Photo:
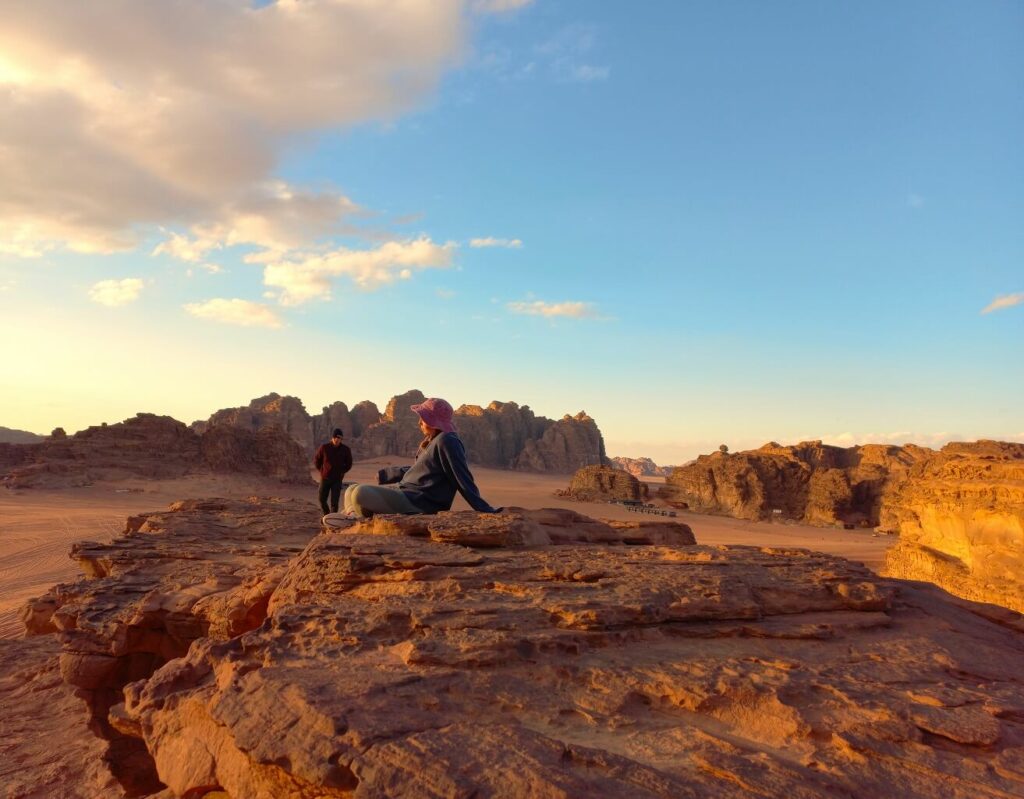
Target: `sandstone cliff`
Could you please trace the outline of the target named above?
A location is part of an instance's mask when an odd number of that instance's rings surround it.
[[[658,466],[651,458],[633,458],[617,456],[610,459],[612,464],[628,472],[637,478],[648,477],[667,477],[675,467],[669,466]]]
[[[772,442],[756,450],[733,453],[716,452],[701,456],[693,463],[675,468],[666,480],[661,496],[672,503],[699,512],[718,513],[744,519],[761,520],[776,518],[822,525],[875,526],[879,524],[884,497],[892,486],[900,482],[911,466],[932,451],[913,445],[902,446],[870,445],[842,448],[811,441],[792,446],[782,446]]]
[[[624,470],[608,466],[589,466],[581,469],[575,473],[565,494],[575,499],[586,501],[603,501],[622,500],[639,501],[646,500],[649,488],[635,477]]]
[[[888,499],[882,524],[899,533],[899,540],[887,554],[886,573],[893,576],[933,582],[956,595],[983,602],[991,602],[1024,613],[1024,444],[981,441],[971,444],[953,443],[916,464]]]
[[[550,472],[570,474],[585,466],[606,464],[607,460],[603,439],[595,421],[583,411],[574,416],[567,415],[546,428],[540,438],[527,441],[522,451],[513,462],[513,468],[523,471]]]
[[[253,400],[247,406],[216,411],[207,421],[193,423],[192,427],[200,433],[212,426],[221,425],[229,425],[253,432],[269,427],[277,427],[289,435],[306,450],[312,452],[314,445],[313,433],[310,423],[310,418],[301,401],[294,397],[273,393]]]
[[[439,514],[435,517],[383,517],[318,534],[315,508],[300,502],[203,500],[130,519],[125,535],[108,545],[82,544],[74,551],[88,578],[61,586],[26,607],[23,617],[31,633],[61,630],[60,670],[69,687],[54,684],[56,647],[18,640],[5,660],[0,681],[0,776],[10,794],[25,797],[44,784],[52,796],[120,796],[118,790],[98,790],[114,778],[132,795],[165,798],[217,794],[235,798],[465,796],[793,797],[887,796],[970,799],[1018,796],[1024,793],[1024,689],[1018,675],[1024,644],[1020,622],[946,600],[937,590],[883,580],[857,564],[804,550],[695,545],[685,524],[607,524],[563,510]],[[69,701],[72,686],[85,701],[77,718]],[[20,719],[32,734],[11,736]]]
[[[495,468],[570,474],[583,466],[606,462],[603,438],[593,419],[583,413],[556,421],[535,415],[529,407],[510,402],[494,402],[485,407],[465,404],[456,410],[455,421],[472,463]],[[350,411],[344,403],[338,402],[324,408],[321,414],[311,417],[297,398],[272,394],[253,400],[248,406],[218,411],[206,421],[193,423],[192,428],[200,432],[212,425],[230,425],[254,432],[273,426],[283,429],[311,454],[314,448],[328,439],[334,427],[341,427],[356,459],[392,456],[413,458],[422,437],[418,429],[418,418],[409,407],[426,399],[422,391],[412,390],[390,399],[382,414],[372,402],[360,402]]]
[[[104,481],[132,479],[170,479],[192,474],[212,472],[235,473],[272,477],[288,482],[304,483],[310,480],[306,455],[290,437],[273,427],[254,432],[223,425],[211,425],[200,435],[171,417],[139,414],[121,423],[91,427],[72,436],[52,437],[40,444],[18,445],[0,445],[0,482],[9,487],[74,487]]]

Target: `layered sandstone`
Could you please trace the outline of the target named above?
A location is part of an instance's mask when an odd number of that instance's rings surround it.
[[[750,520],[778,519],[833,526],[878,526],[884,500],[891,487],[900,483],[911,467],[932,451],[913,445],[902,446],[870,445],[841,448],[810,440],[794,446],[782,446],[772,442],[756,450],[733,453],[717,452],[701,456],[693,463],[674,468],[667,480],[661,495],[672,503],[698,512],[717,513]]]
[[[171,479],[187,475],[219,472],[277,478],[286,482],[304,483],[310,480],[307,459],[302,449],[276,427],[254,433],[220,425],[210,426],[200,435],[171,417],[140,414],[121,423],[91,427],[72,436],[52,437],[40,444],[0,445],[0,479],[7,487],[71,487],[91,484],[95,482],[131,479]]]
[[[112,729],[110,749],[148,756],[152,774],[167,786],[160,799],[218,793],[232,797],[547,796],[732,797],[738,793],[808,799],[825,796],[1006,797],[1024,793],[1024,689],[1019,678],[1024,625],[993,623],[931,589],[888,582],[858,564],[804,550],[697,546],[685,525],[652,522],[611,525],[564,510],[447,513],[432,517],[383,517],[319,533],[315,511],[293,502],[208,500],[182,503],[165,512],[131,519],[124,538],[75,550],[90,578],[57,588],[24,614],[35,632],[59,626],[65,639],[62,670]]]
[[[455,422],[473,464],[495,468],[570,474],[582,466],[606,462],[603,438],[593,419],[582,413],[556,421],[535,415],[528,406],[496,401],[486,406],[464,405],[455,410]],[[230,425],[254,432],[271,426],[283,429],[310,453],[337,427],[341,428],[357,460],[392,456],[412,458],[423,436],[418,429],[418,418],[409,407],[426,399],[422,391],[412,390],[391,398],[382,414],[372,402],[360,402],[350,411],[344,402],[335,402],[316,416],[309,416],[298,398],[273,394],[253,400],[248,406],[218,411],[207,422],[195,422],[192,428],[202,432],[212,425]]]
[[[675,467],[669,466],[658,466],[651,458],[633,458],[617,456],[610,459],[611,463],[617,467],[626,471],[638,478],[647,477],[667,477]]]
[[[580,501],[615,501],[619,500],[638,501],[646,500],[648,493],[647,486],[639,481],[635,476],[621,469],[608,466],[589,466],[576,471],[565,494]]]
[[[932,582],[952,593],[975,601],[995,603],[1024,613],[1024,445],[981,440],[973,444],[953,443],[915,465],[889,499],[882,524],[899,534],[899,541],[887,552],[886,572],[892,576]]]
[[[282,396],[276,393],[271,393],[265,396],[253,399],[248,406],[219,410],[204,422],[196,422],[191,426],[198,432],[202,432],[211,427],[220,425],[237,427],[254,433],[269,427],[276,427],[290,436],[306,450],[311,452],[314,447],[314,441],[308,413],[300,400],[291,396]]]

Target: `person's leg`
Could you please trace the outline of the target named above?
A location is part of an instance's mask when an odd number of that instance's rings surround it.
[[[355,510],[352,498],[356,488],[358,488],[359,484],[350,484],[345,490],[342,505],[342,513],[355,513]]]
[[[332,513],[337,513],[339,509],[339,502],[342,486],[341,480],[331,483],[330,490],[330,507]]]
[[[401,491],[390,487],[361,484],[353,486],[346,491],[345,504],[346,510],[351,510],[358,516],[367,518],[376,513],[389,514],[417,514],[422,513]]]
[[[331,488],[331,483],[322,479],[319,486],[318,498],[319,504],[324,515],[328,514],[330,511],[327,504],[327,500],[328,494]]]

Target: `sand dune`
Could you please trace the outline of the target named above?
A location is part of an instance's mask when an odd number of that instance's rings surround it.
[[[127,515],[161,509],[177,499],[216,496],[240,498],[256,494],[303,498],[316,502],[316,488],[312,480],[308,489],[243,478],[207,477],[164,481],[140,481],[57,491],[27,491],[15,493],[0,491],[0,638],[18,637],[22,630],[16,613],[25,601],[44,592],[50,585],[78,578],[79,570],[68,557],[69,546],[76,540],[108,541],[122,531]],[[760,523],[680,512],[679,518],[693,528],[698,543],[802,547],[847,557],[878,569],[892,540],[869,532],[826,529],[800,525]],[[520,473],[479,468],[474,470],[482,495],[495,506],[565,507],[593,517],[628,520],[638,518],[623,508],[604,503],[578,502],[554,496],[554,491],[567,486],[568,476]],[[379,459],[357,462],[348,477],[350,481],[375,483],[380,466],[400,459]],[[468,508],[460,498],[456,499],[455,510]],[[129,488],[140,493],[124,493]]]

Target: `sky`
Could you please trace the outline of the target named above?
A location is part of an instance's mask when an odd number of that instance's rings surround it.
[[[123,420],[142,410],[191,421],[273,391],[298,396],[312,413],[333,401],[379,403],[414,387],[458,405],[512,400],[552,419],[584,410],[599,423],[609,453],[677,464],[725,443],[733,450],[813,439],[839,444],[1024,438],[1024,4],[1017,2],[607,2],[588,0],[341,0],[94,2],[35,1],[5,6],[0,33],[0,425],[43,433]]]

